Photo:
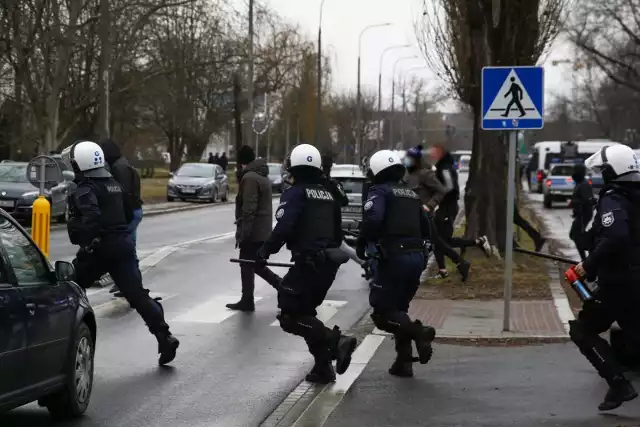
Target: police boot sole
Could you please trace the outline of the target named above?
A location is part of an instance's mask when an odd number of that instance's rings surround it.
[[[350,366],[352,355],[355,350],[357,346],[357,339],[354,337],[341,338],[341,339],[338,345],[338,355],[336,363],[336,372],[340,375],[344,374]]]
[[[159,358],[158,363],[161,367],[171,362],[175,359],[180,342],[176,338],[176,340],[171,342],[161,353]]]
[[[310,373],[305,376],[305,380],[308,382],[316,384],[327,384],[335,382],[335,376],[323,375],[315,373]]]
[[[416,342],[416,346],[418,354],[418,360],[420,364],[426,364],[432,359],[433,353],[432,343],[435,338],[436,333],[434,328],[430,327],[425,327],[423,334],[420,340]]]

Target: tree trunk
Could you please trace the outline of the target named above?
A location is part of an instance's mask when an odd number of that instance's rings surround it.
[[[99,71],[99,96],[100,100],[96,134],[102,139],[110,136],[110,131],[109,126],[110,122],[109,115],[110,104],[109,100],[110,84],[111,42],[111,33],[110,35],[111,20],[109,6],[109,0],[100,0],[100,36],[101,51]]]

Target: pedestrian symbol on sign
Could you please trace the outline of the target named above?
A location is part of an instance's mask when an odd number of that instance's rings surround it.
[[[489,109],[484,115],[484,119],[503,119],[505,118],[512,119],[516,118],[521,119],[541,119],[541,116],[515,71],[512,69],[503,83]],[[515,123],[513,127],[518,127]]]

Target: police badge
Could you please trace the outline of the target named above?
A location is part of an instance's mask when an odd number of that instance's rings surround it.
[[[601,219],[601,222],[604,227],[610,227],[614,222],[614,217],[613,212],[609,212],[605,214],[604,214]]]

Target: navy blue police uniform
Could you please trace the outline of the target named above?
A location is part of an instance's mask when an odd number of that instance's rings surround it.
[[[364,247],[375,245],[378,259],[370,292],[370,304],[373,308],[372,319],[379,329],[394,334],[397,354],[397,358],[389,372],[399,376],[412,376],[412,340],[416,341],[420,363],[426,363],[430,360],[432,352],[431,343],[435,336],[435,329],[423,326],[419,321],[412,321],[408,314],[409,305],[419,286],[421,274],[425,267],[429,248],[429,222],[425,215],[418,195],[401,182],[381,183],[374,183],[368,191],[368,198],[364,205],[363,218],[357,248],[360,257],[366,257]]]
[[[623,375],[625,360],[617,357],[611,346],[599,335],[609,329],[613,322],[617,322],[625,335],[624,339],[625,345],[632,343],[635,348],[640,348],[640,315],[637,310],[640,305],[640,288],[637,277],[640,272],[640,214],[634,206],[640,202],[640,192],[614,184],[603,187],[591,228],[588,232],[592,250],[582,264],[588,279],[598,279],[598,288],[594,300],[585,302],[575,321],[570,321],[570,337],[598,372],[610,385],[610,392],[600,406],[601,410],[613,409],[621,404],[623,400],[611,393],[613,389],[624,390],[629,385]],[[634,351],[636,359],[639,352]],[[630,394],[636,394],[631,388]]]
[[[271,255],[277,253],[285,244],[291,252],[294,264],[283,278],[278,292],[279,322],[284,331],[304,338],[316,362],[314,367],[307,377],[308,381],[325,383],[335,380],[335,374],[331,365],[332,360],[337,360],[336,370],[340,374],[345,372],[350,362],[350,355],[355,348],[356,340],[343,336],[338,328],[329,329],[317,317],[317,307],[321,305],[336,276],[339,266],[348,259],[339,249],[341,242],[341,216],[339,207],[330,191],[320,183],[324,179],[319,179],[313,184],[296,178],[292,186],[282,193],[275,215],[277,222],[270,237],[258,252],[259,259],[265,260]]]
[[[150,330],[158,339],[161,365],[167,363],[174,358],[178,343],[170,332],[160,303],[150,298],[148,290],[143,287],[134,244],[129,233],[124,206],[122,189],[118,182],[106,172],[105,177],[83,177],[81,172],[75,175],[80,177],[76,180],[77,188],[67,196],[70,215],[67,226],[70,243],[81,246],[73,262],[76,270],[76,281],[82,288],[87,288],[107,272],[129,303],[141,316]]]

